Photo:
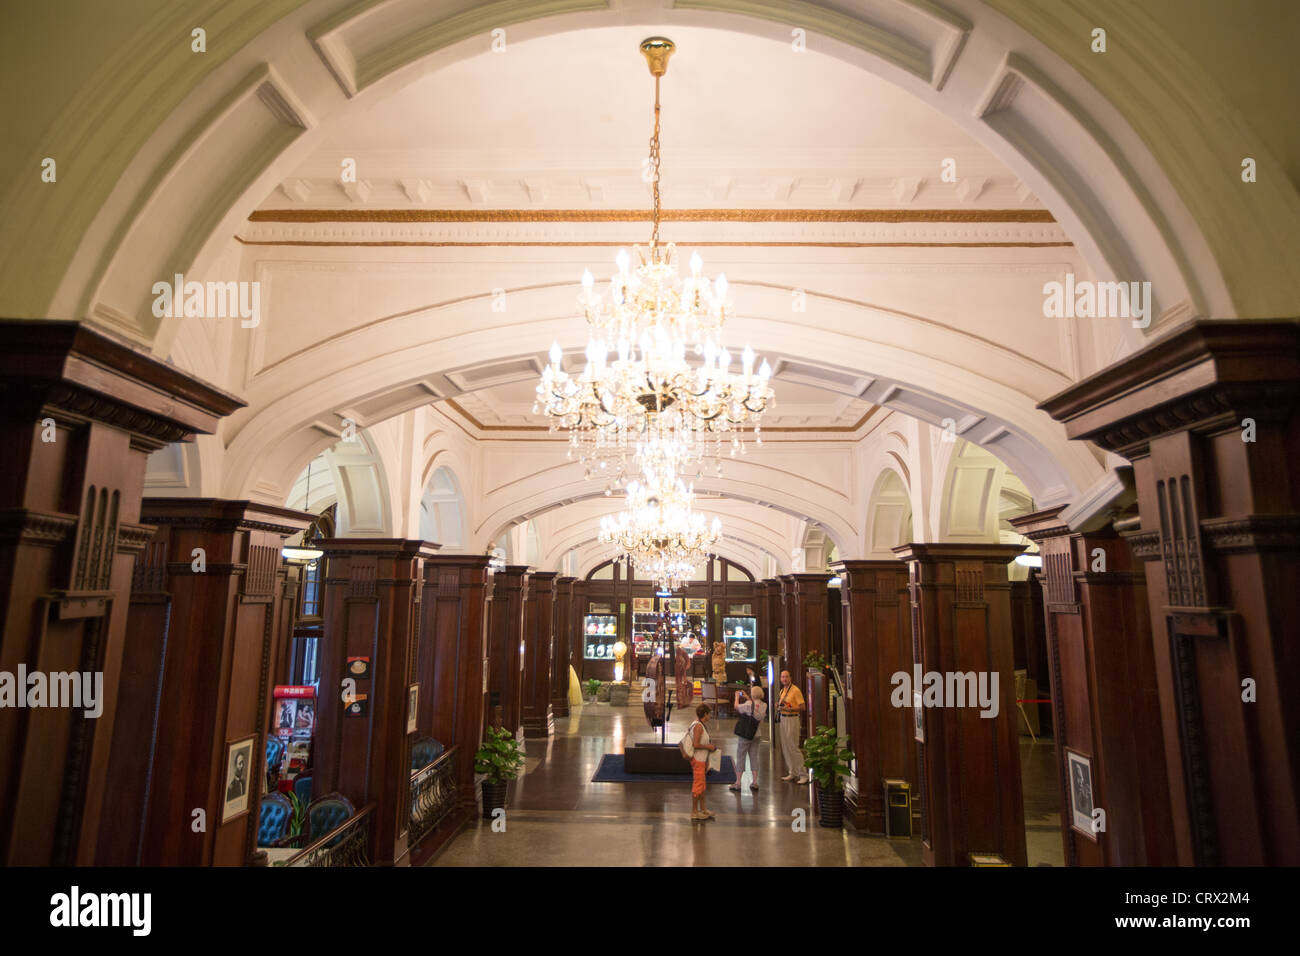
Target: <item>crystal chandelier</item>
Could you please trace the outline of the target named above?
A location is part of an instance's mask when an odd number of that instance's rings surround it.
[[[601,542],[615,545],[640,576],[653,579],[660,587],[673,590],[692,577],[696,568],[710,558],[721,533],[721,523],[716,517],[709,524],[705,516],[693,510],[693,490],[671,475],[647,473],[645,483],[634,481],[628,484],[627,494],[628,508],[615,516],[603,516],[598,538]]]
[[[562,367],[562,351],[556,342],[537,388],[535,410],[550,417],[552,430],[570,430],[569,456],[576,454],[585,465],[586,477],[600,476],[607,481],[607,494],[641,469],[640,457],[649,447],[671,457],[679,475],[701,474],[710,461],[720,475],[723,445],[729,443],[731,455],[744,452],[744,432],[752,426],[757,444],[761,444],[760,420],[772,400],[771,369],[765,360],[755,369],[756,355],[747,344],[739,357],[739,369],[733,369],[733,356],[722,343],[721,330],[729,312],[726,277],[707,280],[698,253],[691,256],[689,277],[679,276],[675,245],[660,245],[660,123],[659,83],[674,47],[670,40],[655,37],[640,44],[655,79],[655,118],[650,150],[653,190],[653,227],[648,247],[634,246],[638,261],[635,269],[626,250],[621,250],[606,294],[597,294],[591,272],[584,272],[579,303],[590,329],[583,370],[574,376]]]

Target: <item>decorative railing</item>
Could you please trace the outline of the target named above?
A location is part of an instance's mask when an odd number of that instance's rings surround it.
[[[408,844],[414,848],[427,835],[455,808],[458,800],[455,757],[458,747],[453,746],[428,765],[412,773],[410,777]]]
[[[288,860],[284,865],[291,867],[370,867],[370,820],[375,808],[375,804],[370,804],[328,833],[316,840]]]

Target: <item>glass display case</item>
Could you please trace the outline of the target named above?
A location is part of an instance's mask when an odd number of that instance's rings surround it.
[[[723,616],[723,638],[726,644],[725,660],[729,661],[742,662],[756,662],[756,616]]]
[[[617,616],[613,614],[589,614],[584,617],[584,658],[590,660],[615,660],[614,646],[618,640]]]

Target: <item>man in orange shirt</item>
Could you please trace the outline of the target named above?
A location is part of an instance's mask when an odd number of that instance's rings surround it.
[[[782,670],[780,677],[781,688],[777,703],[777,712],[779,716],[779,728],[780,748],[788,772],[782,779],[786,781],[796,780],[796,784],[807,785],[808,780],[800,744],[800,728],[802,716],[806,706],[804,698],[797,686],[793,685],[789,671]]]

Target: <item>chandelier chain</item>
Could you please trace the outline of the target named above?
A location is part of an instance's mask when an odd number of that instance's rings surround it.
[[[650,154],[649,158],[652,172],[653,212],[653,226],[650,246],[653,250],[658,244],[661,212],[660,175],[660,76],[655,76],[654,128],[652,137],[650,141]]]

